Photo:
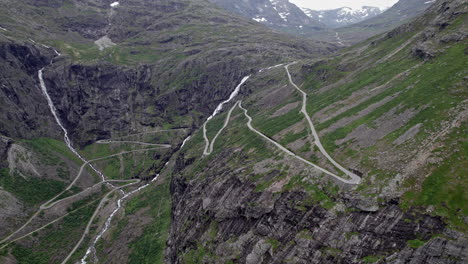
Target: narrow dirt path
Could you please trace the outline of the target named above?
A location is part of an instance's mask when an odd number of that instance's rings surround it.
[[[2,243],[8,240],[20,231],[26,226],[43,210],[50,208],[61,201],[57,201],[50,205],[53,201],[70,189],[77,181],[87,165],[103,178],[101,183],[106,184],[112,189],[101,201],[96,209],[83,234],[81,239],[67,257],[62,263],[66,263],[82,242],[84,238],[89,232],[90,227],[99,210],[108,198],[110,194],[118,190],[124,195],[117,202],[118,206],[107,219],[104,229],[99,234],[92,245],[90,247],[81,262],[86,263],[85,259],[88,255],[90,250],[94,246],[97,241],[108,228],[112,219],[115,214],[121,207],[122,201],[131,195],[140,191],[148,186],[158,178],[159,174],[150,182],[126,194],[123,190],[126,187],[140,183],[140,180],[123,186],[114,186],[107,180],[103,173],[96,169],[91,162],[121,155],[127,153],[152,150],[153,148],[142,149],[124,152],[96,159],[89,161],[82,157],[73,146],[68,134],[67,130],[62,123],[59,117],[55,106],[48,92],[47,87],[43,78],[43,73],[44,67],[38,71],[38,77],[41,89],[47,101],[50,110],[56,122],[64,133],[64,140],[67,146],[83,163],[77,176],[66,189],[52,199],[41,205],[38,211],[21,227],[0,242]],[[223,104],[230,101],[238,94],[240,87],[250,76],[246,76],[236,88],[229,98],[229,99],[219,105],[218,106],[212,116],[208,118],[207,122],[222,109]],[[169,148],[171,145],[161,144],[156,144],[134,141],[118,141],[120,143],[127,143],[161,147]],[[116,143],[117,141],[108,140],[100,143],[105,144]],[[54,49],[57,56],[62,56],[59,52]],[[140,133],[138,134],[155,133],[155,132],[147,132],[145,133]],[[50,63],[51,65],[53,63],[54,57]],[[60,200],[69,199],[68,197]],[[157,132],[161,132],[162,130],[156,131]],[[186,140],[190,138],[189,136]]]
[[[282,63],[284,64],[280,64],[265,68],[259,70],[258,72],[261,73],[268,70],[280,67],[286,64],[287,63]]]
[[[388,60],[398,53],[399,52],[405,48],[410,44],[418,37],[420,36],[419,32],[418,34],[416,34],[406,41],[393,51],[389,54],[382,58],[376,62],[377,64],[382,63]]]
[[[151,184],[155,182],[159,177],[159,173],[152,181],[144,185],[139,187],[139,188],[128,193],[124,194],[124,196],[117,200],[117,207],[110,215],[105,222],[104,228],[101,230],[92,243],[88,248],[85,255],[81,260],[81,263],[87,264],[86,260],[90,253],[91,254],[94,250],[95,252],[95,246],[109,228],[112,220],[119,210],[123,207],[122,203],[129,197],[134,194],[137,193],[146,188]],[[77,244],[74,250],[76,251],[76,250],[79,246],[79,244]],[[73,254],[73,251],[69,254],[70,258]],[[64,264],[66,263],[66,260],[61,263]],[[123,186],[126,187],[128,186]]]

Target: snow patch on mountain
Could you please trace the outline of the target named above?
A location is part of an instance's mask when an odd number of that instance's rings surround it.
[[[345,26],[363,21],[363,20],[371,18],[380,14],[384,11],[377,7],[364,6],[358,9],[353,9],[349,7],[344,7],[336,9],[328,10],[313,10],[306,8],[300,8],[305,14],[313,19],[317,20],[331,27],[340,27]]]
[[[268,22],[268,20],[266,18],[262,17],[256,17],[251,19],[255,20],[253,21],[260,22]]]
[[[288,22],[288,17],[290,14],[288,6],[284,4],[282,4],[277,0],[270,0],[270,2],[272,5],[274,10],[276,10],[281,18],[286,22]]]

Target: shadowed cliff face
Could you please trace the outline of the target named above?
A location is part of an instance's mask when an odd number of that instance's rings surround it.
[[[170,124],[177,126],[194,127],[200,125],[200,120],[210,112],[214,106],[226,97],[242,77],[263,66],[273,62],[318,55],[333,50],[332,46],[319,43],[309,43],[287,38],[279,34],[268,32],[262,27],[236,17],[230,16],[202,1],[153,1],[133,0],[122,2],[118,7],[110,8],[110,1],[83,1],[78,2],[56,1],[39,1],[5,2],[7,8],[2,11],[18,20],[14,23],[8,22],[2,26],[9,28],[2,34],[11,39],[23,37],[22,27],[35,28],[26,39],[31,48],[45,42],[61,52],[62,56],[44,70],[45,80],[61,117],[69,128],[75,141],[80,145],[87,144],[99,138],[110,137],[116,130],[121,133]],[[38,51],[29,51],[12,43],[14,55],[19,61],[16,67],[25,68],[31,82],[35,80],[37,70],[47,65],[52,57],[44,57],[36,61],[30,59],[40,55]],[[106,34],[117,45],[100,52],[94,41]],[[70,38],[64,38],[64,30],[70,32]],[[21,19],[27,15],[37,19]],[[45,12],[50,12],[51,16],[41,16]],[[40,48],[50,53],[52,49]]]
[[[0,80],[0,96],[2,99],[0,106],[0,133],[8,137],[27,138],[38,137],[47,135],[54,136],[58,136],[54,122],[50,115],[46,101],[37,85],[37,71],[43,67],[48,65],[52,57],[52,51],[48,50],[28,44],[19,44],[12,42],[3,42],[0,47],[0,67],[1,71]]]
[[[72,132],[73,137],[84,145],[98,139],[111,137],[114,132],[121,134],[157,127],[161,127],[168,124],[178,127],[198,127],[204,117],[208,115],[215,105],[226,98],[240,78],[248,74],[248,66],[240,60],[230,61],[225,62],[217,61],[207,65],[194,61],[187,65],[179,65],[168,73],[162,74],[158,71],[157,66],[151,65],[140,66],[134,69],[107,64],[91,65],[82,65],[74,64],[63,67],[57,64],[48,68],[46,74],[46,81],[54,101],[59,102],[57,106],[63,119]]]

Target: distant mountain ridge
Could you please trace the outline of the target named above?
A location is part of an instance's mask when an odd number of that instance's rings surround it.
[[[227,10],[271,27],[285,31],[290,31],[312,29],[318,30],[326,28],[326,25],[308,16],[297,6],[287,0],[253,0],[243,1],[235,0],[237,1],[229,0],[208,0],[211,2]]]
[[[390,8],[383,10],[377,7],[367,6],[357,9],[345,7],[329,10],[314,10],[297,6],[288,0],[208,0],[219,7],[228,11],[260,23],[274,29],[288,33],[316,40],[330,42],[341,46],[355,43],[392,29],[419,15],[436,1],[434,0],[400,0]]]
[[[377,7],[368,6],[364,6],[358,9],[354,9],[347,7],[343,7],[335,9],[327,10],[314,10],[307,8],[301,8],[302,11],[311,18],[320,22],[331,28],[336,28],[346,26],[360,22],[374,17],[378,15],[382,14],[383,10]]]
[[[407,22],[411,19],[421,14],[434,3],[437,1],[435,0],[401,0],[381,14],[379,15],[352,25],[347,26],[339,29],[336,31],[343,37],[341,37],[345,42],[352,43],[356,43],[363,39],[365,39],[375,35],[392,29]]]

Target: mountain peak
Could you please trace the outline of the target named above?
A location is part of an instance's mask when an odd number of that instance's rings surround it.
[[[345,6],[343,7],[334,9],[326,10],[314,10],[306,8],[302,8],[303,12],[310,17],[317,20],[322,23],[323,23],[329,27],[334,28],[341,27],[357,23],[362,21],[376,16],[382,13],[381,9],[377,7],[368,6],[364,6],[358,9],[354,9],[350,7]]]
[[[299,7],[287,0],[257,0],[253,1],[235,0],[208,0],[220,7],[244,17],[248,18],[273,28],[289,32],[301,32],[304,30],[319,30],[325,28],[326,26],[315,19],[312,18],[305,14]]]

